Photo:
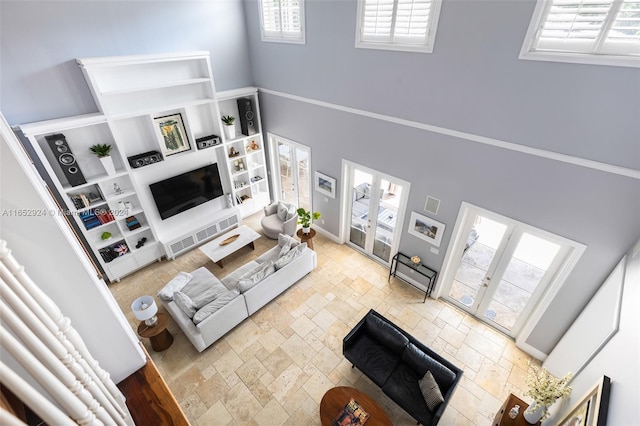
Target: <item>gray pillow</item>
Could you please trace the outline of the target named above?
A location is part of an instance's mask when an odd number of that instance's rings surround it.
[[[242,294],[253,287],[258,283],[271,274],[275,272],[275,267],[273,261],[271,261],[264,264],[261,264],[259,268],[257,268],[249,273],[245,275],[238,280],[238,289]]]
[[[427,371],[422,379],[421,378],[418,382],[421,392],[428,407],[431,412],[434,412],[437,408],[444,400],[439,387],[430,371]]]
[[[300,244],[293,248],[288,252],[284,255],[278,258],[278,259],[275,263],[275,270],[278,270],[285,266],[304,251],[307,246],[307,242]]]
[[[287,221],[294,217],[294,216],[297,212],[296,206],[292,204],[287,206],[289,207],[288,208],[286,216],[285,221]]]
[[[237,297],[238,297],[239,293],[237,289],[233,289],[222,294],[217,298],[213,301],[199,309],[193,317],[193,323],[198,324],[203,321],[218,310],[227,305],[231,301]]]
[[[166,301],[171,301],[175,292],[180,291],[190,282],[193,277],[192,275],[186,272],[180,272],[160,290],[157,294],[158,297]]]
[[[289,242],[291,244],[291,248],[292,248],[300,244],[300,242],[294,238],[288,235],[284,234],[279,234],[278,237],[278,244],[281,248],[282,247]]]
[[[173,294],[173,300],[176,304],[189,318],[193,318],[193,317],[197,310],[196,306],[189,296],[179,291],[178,291]]]
[[[280,202],[279,201],[277,208],[277,213],[276,213],[279,219],[284,222],[286,219],[287,214],[288,210],[288,205],[284,203]]]
[[[281,248],[280,253],[279,251],[278,258],[279,258],[285,255],[290,251],[292,247],[292,243],[291,239],[290,239],[285,242],[285,243]]]

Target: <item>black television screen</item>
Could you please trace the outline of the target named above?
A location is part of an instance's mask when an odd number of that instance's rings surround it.
[[[151,192],[161,217],[163,220],[221,196],[223,194],[223,190],[217,163],[216,163],[187,172],[181,174],[150,185]]]

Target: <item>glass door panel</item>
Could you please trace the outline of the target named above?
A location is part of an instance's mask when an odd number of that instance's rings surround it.
[[[371,198],[371,189],[373,182],[373,176],[355,168],[353,180],[350,230],[350,241],[357,246],[363,249],[366,247],[367,234],[370,228],[369,223],[369,214]]]
[[[294,151],[296,168],[296,177],[294,187],[297,194],[297,206],[311,211],[311,202],[310,191],[311,183],[309,175],[309,156],[308,149],[303,149],[298,146],[296,146]]]
[[[376,223],[375,239],[373,249],[373,255],[376,256],[386,262],[390,261],[392,247],[399,207],[399,201],[402,194],[402,186],[394,184],[384,179],[380,179],[380,191],[381,197],[379,205]]]
[[[485,318],[508,330],[512,329],[521,313],[525,308],[534,292],[545,276],[561,247],[559,245],[525,232],[520,239],[513,254],[510,258],[495,291],[483,314]]]
[[[450,297],[473,310],[477,308],[479,300],[487,284],[487,279],[495,267],[494,260],[498,251],[502,244],[507,229],[507,225],[487,218],[477,214],[473,221],[473,225],[469,233],[463,254],[456,273],[453,283],[449,292]]]
[[[274,182],[274,186],[276,186],[279,193],[279,200],[310,210],[311,204],[311,182],[309,173],[310,165],[310,149],[307,147],[294,142],[270,135],[269,137],[272,157],[272,164],[275,170],[279,170],[279,175]]]
[[[288,144],[279,140],[277,142],[278,158],[281,183],[281,201],[290,202],[296,198],[295,189],[291,172],[292,158],[292,152]]]

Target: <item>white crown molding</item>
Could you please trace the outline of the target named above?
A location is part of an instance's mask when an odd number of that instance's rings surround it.
[[[636,170],[578,157],[530,147],[492,138],[409,120],[336,104],[264,88],[258,88],[260,92],[293,100],[340,111],[405,126],[464,139],[471,141],[539,157],[562,162],[640,180],[640,170]]]

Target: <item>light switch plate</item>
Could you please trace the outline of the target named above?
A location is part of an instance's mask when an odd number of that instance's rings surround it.
[[[437,255],[439,252],[439,250],[437,248],[433,247],[431,249],[430,247],[430,252]]]

